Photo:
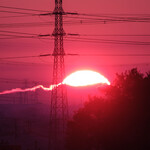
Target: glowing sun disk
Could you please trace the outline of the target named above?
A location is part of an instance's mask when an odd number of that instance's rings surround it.
[[[78,87],[76,86],[85,86],[97,84],[105,84],[110,85],[110,83],[107,78],[104,77],[104,76],[97,72],[89,70],[80,70],[82,71],[77,71],[71,74],[64,79],[62,83],[65,84],[72,86]]]

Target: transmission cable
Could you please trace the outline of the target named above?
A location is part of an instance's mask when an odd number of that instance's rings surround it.
[[[39,10],[35,9],[23,8],[16,7],[4,6],[1,5],[0,8],[10,9],[23,10],[30,11],[43,12],[49,12],[51,11]]]

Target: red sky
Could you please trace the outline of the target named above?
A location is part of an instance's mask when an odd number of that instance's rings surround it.
[[[93,69],[100,72],[112,80],[114,77],[114,73],[123,71],[128,68],[137,67],[141,70],[144,71],[150,70],[150,57],[140,56],[136,57],[112,56],[68,56],[65,58],[66,72],[67,74],[79,69]],[[150,14],[150,0],[73,0],[64,0],[63,3],[64,10],[68,12],[74,12],[90,14]],[[49,81],[51,75],[53,60],[51,56],[46,58],[19,59],[7,60],[0,60],[0,77],[25,79],[26,78],[32,80],[45,80]],[[92,34],[96,35],[103,34],[128,34],[132,35],[137,34],[150,34],[150,23],[109,23],[105,23],[91,24],[85,25],[84,23],[64,25],[64,29],[66,33],[87,34]],[[72,41],[68,41],[64,38],[64,48],[66,53],[89,54],[133,54],[150,53],[149,51],[150,45],[132,45],[124,44],[96,43],[92,43]],[[0,56],[2,57],[21,56],[36,55],[48,53],[53,53],[53,40],[35,39],[12,39],[6,40],[0,39]],[[53,11],[54,7],[54,0],[48,0],[42,1],[38,0],[32,0],[28,1],[24,0],[1,0],[0,3],[1,6],[8,6],[26,8],[45,10]],[[33,16],[31,17],[1,18],[1,24],[22,23],[39,22],[43,22],[54,21],[54,17],[50,16],[43,17]],[[0,30],[10,31],[31,33],[42,34],[51,34],[55,26],[51,25],[50,26],[36,27],[23,27],[15,28],[11,27],[7,28],[1,28]],[[146,42],[150,42],[150,36],[138,37],[127,37],[106,36],[102,37],[97,37],[102,39],[111,40],[139,41]],[[8,16],[17,14],[2,13],[1,11],[0,17]],[[9,10],[11,9],[6,9],[0,8],[0,10]],[[73,21],[72,17],[71,19],[66,19]],[[10,11],[16,11],[15,9]],[[96,36],[92,38],[97,38]]]

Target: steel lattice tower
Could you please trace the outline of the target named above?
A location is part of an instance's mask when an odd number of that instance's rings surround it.
[[[68,107],[67,98],[66,87],[65,85],[61,85],[52,90],[51,98],[50,117],[50,131],[49,146],[49,150],[58,150],[63,149],[64,144],[64,140],[66,124],[68,116]],[[55,28],[52,35],[54,36],[54,49],[53,54],[54,58],[53,71],[53,84],[57,84],[62,82],[64,78],[65,74],[64,59],[65,51],[64,53],[63,42],[63,37],[65,34],[63,27],[63,18],[64,12],[62,6],[62,0],[55,0],[55,8],[53,12],[53,13],[55,16]]]

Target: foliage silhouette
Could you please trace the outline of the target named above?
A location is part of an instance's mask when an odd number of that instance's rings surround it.
[[[131,70],[121,74],[117,74],[114,83],[110,86],[104,89],[105,95],[104,97],[90,97],[88,102],[85,103],[84,107],[79,109],[74,115],[72,119],[68,123],[66,145],[66,149],[69,150],[131,150],[146,150],[150,149],[150,96],[150,73],[146,73],[145,77],[142,73],[141,73],[135,68]]]

